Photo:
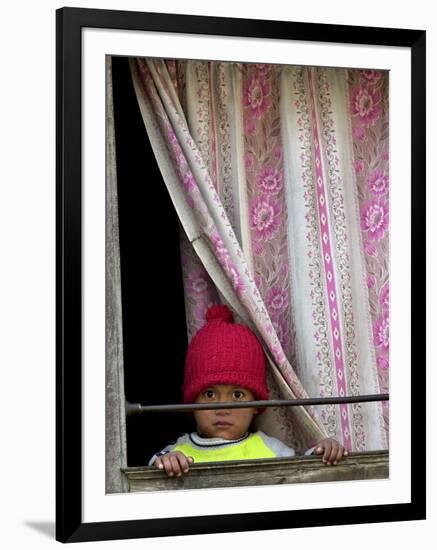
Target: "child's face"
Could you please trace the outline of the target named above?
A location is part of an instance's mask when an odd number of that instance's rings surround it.
[[[220,409],[195,411],[194,415],[196,422],[199,435],[210,438],[214,437],[218,437],[229,440],[238,439],[244,436],[248,430],[254,416],[259,413],[257,408],[238,408],[236,409]],[[196,398],[195,403],[210,403],[250,401],[255,400],[254,394],[249,390],[239,386],[227,385],[213,385],[205,388]]]

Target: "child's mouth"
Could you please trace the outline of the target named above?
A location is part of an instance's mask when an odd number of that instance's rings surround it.
[[[221,427],[227,427],[232,426],[232,424],[228,422],[224,421],[219,421],[214,423],[214,426]]]

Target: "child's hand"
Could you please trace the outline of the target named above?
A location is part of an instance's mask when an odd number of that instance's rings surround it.
[[[344,448],[343,446],[334,439],[330,438],[326,438],[317,444],[314,453],[318,455],[323,454],[322,461],[327,465],[336,465],[341,460],[343,456],[347,456],[348,452]]]
[[[192,457],[186,457],[182,452],[178,451],[174,451],[161,456],[156,458],[155,465],[158,469],[165,470],[165,473],[170,477],[174,476],[178,477],[182,475],[182,473],[188,473],[189,469],[189,465],[195,461]]]

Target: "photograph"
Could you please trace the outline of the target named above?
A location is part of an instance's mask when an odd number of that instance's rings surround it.
[[[425,31],[418,30],[74,8],[57,9],[57,91],[56,502],[56,540],[70,542],[236,532],[421,519],[425,517],[425,457],[414,450],[425,444],[424,361]]]
[[[415,550],[419,541],[437,540],[437,498],[433,492],[437,399],[433,399],[433,319],[437,312],[434,234],[437,218],[431,210],[437,199],[435,152],[437,21],[430,1],[417,0],[411,7],[373,0],[358,4],[345,0],[300,2],[175,0],[29,1],[5,3],[2,45],[1,129],[3,133],[1,224],[2,396],[2,549],[53,550],[63,544],[110,550],[309,550],[319,546],[357,550]]]
[[[118,307],[106,307],[108,338],[117,334],[117,357],[108,354],[107,421],[123,438],[107,430],[108,492],[345,480],[388,477],[389,431],[389,84],[389,71],[213,61],[113,57],[107,59],[107,132],[112,144],[107,166],[108,225],[118,219],[118,227],[106,227],[112,257],[107,259],[108,275]],[[234,402],[276,399],[276,406],[175,412],[143,409],[155,405]],[[375,401],[291,407],[278,405],[277,400],[356,397],[372,395]],[[162,365],[147,361],[149,345],[162,352]],[[153,210],[161,212],[162,224],[147,224]],[[126,416],[114,419],[126,401]],[[122,441],[122,449],[112,448],[113,440]],[[111,381],[124,379],[117,389]]]

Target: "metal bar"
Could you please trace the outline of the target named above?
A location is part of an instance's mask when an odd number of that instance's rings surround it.
[[[284,406],[306,406],[332,404],[341,404],[366,402],[385,401],[389,400],[389,394],[377,394],[373,395],[354,396],[344,397],[336,397],[316,398],[285,400],[268,400],[237,402],[225,402],[212,404],[173,404],[144,406],[139,403],[134,404],[126,401],[126,412],[128,416],[145,413],[156,412],[184,412],[200,410],[227,409],[256,407],[260,408]]]

